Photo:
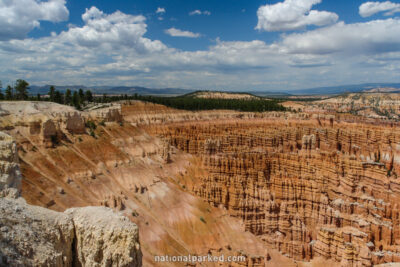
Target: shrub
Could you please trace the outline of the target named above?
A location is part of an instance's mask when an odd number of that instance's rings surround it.
[[[92,131],[96,129],[97,127],[94,121],[90,120],[89,120],[85,122],[85,127],[91,129]]]

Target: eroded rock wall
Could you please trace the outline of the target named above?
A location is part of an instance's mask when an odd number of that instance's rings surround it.
[[[342,122],[320,117],[316,119],[298,120],[283,118],[279,120],[230,120],[195,123],[173,123],[168,125],[148,127],[148,131],[169,141],[171,145],[181,150],[198,156],[201,160],[191,168],[205,171],[193,171],[182,180],[190,190],[216,207],[226,208],[232,216],[240,218],[245,225],[246,230],[258,235],[265,243],[298,260],[308,260],[320,256],[334,260],[344,266],[368,266],[388,262],[400,262],[400,212],[399,208],[400,192],[400,171],[399,158],[400,130],[389,125],[376,126],[368,124]]]
[[[17,146],[12,137],[7,134],[0,132],[0,197],[11,197],[15,198],[19,196],[21,188],[21,173],[19,167],[18,161]]]
[[[16,145],[10,135],[0,132],[0,262],[0,266],[142,266],[142,256],[139,242],[138,227],[127,218],[113,212],[110,208],[100,207],[90,207],[70,209],[62,213],[36,206],[28,205],[23,198],[19,197],[22,177],[19,170],[18,157]]]

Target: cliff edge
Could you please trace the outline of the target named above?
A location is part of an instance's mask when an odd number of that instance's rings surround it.
[[[0,132],[0,266],[142,266],[142,256],[139,243],[138,227],[127,218],[113,212],[110,208],[102,207],[89,207],[69,209],[62,213],[36,206],[28,205],[23,198],[19,197],[20,192],[21,176],[19,169],[17,152],[15,143],[9,135]]]

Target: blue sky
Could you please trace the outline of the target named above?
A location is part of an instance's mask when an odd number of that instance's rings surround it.
[[[116,0],[87,1],[67,0],[1,0],[0,5],[0,80],[5,84],[19,78],[24,78],[32,84],[85,85],[136,85],[156,88],[167,87],[219,90],[287,90],[312,87],[371,82],[400,82],[400,1],[367,1],[285,0],[280,1],[208,0],[199,1],[191,0],[128,1]]]

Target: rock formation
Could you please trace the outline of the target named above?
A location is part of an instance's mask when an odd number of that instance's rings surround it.
[[[7,134],[0,132],[0,266],[141,266],[142,261],[137,226],[124,216],[115,214],[111,209],[103,207],[90,207],[69,209],[62,213],[26,204],[24,199],[19,197],[21,182],[16,145],[12,138]]]
[[[141,266],[141,254],[137,226],[129,221],[126,217],[115,214],[111,209],[102,207],[91,207],[70,209],[63,213],[53,211],[40,207],[28,205],[22,198],[16,199],[0,198],[0,266],[15,266]]]
[[[0,131],[0,197],[11,197],[15,198],[19,196],[21,187],[21,175],[18,162],[17,146],[12,137]]]
[[[190,190],[216,207],[225,208],[233,216],[241,219],[247,230],[260,237],[268,247],[273,247],[298,260],[311,260],[318,257],[334,260],[344,266],[370,266],[381,263],[400,262],[400,242],[399,219],[400,181],[398,177],[400,170],[399,146],[400,138],[400,131],[389,124],[374,125],[360,122],[358,117],[353,122],[341,121],[340,117],[319,116],[303,119],[291,119],[282,114],[282,119],[227,120],[204,122],[177,122],[155,127],[148,127],[146,131],[170,141],[171,145],[200,158],[197,164],[192,165],[192,169],[181,181]]]
[[[48,208],[69,216],[74,223],[75,213],[69,214],[68,208],[101,205],[107,206],[128,218],[139,227],[143,266],[161,266],[153,260],[156,255],[208,255],[223,256],[242,255],[246,261],[232,263],[232,266],[295,266],[294,261],[271,248],[267,248],[261,240],[245,229],[239,218],[229,216],[226,211],[212,206],[196,196],[184,186],[183,179],[188,166],[192,166],[197,159],[171,146],[169,141],[147,133],[143,125],[155,118],[162,118],[163,114],[157,115],[151,105],[143,105],[142,115],[148,113],[150,117],[132,117],[129,121],[123,114],[123,123],[109,121],[96,117],[93,112],[79,112],[82,117],[90,119],[96,125],[91,136],[88,131],[82,134],[72,134],[64,127],[67,116],[61,113],[46,113],[23,116],[23,111],[16,116],[11,112],[0,118],[0,127],[15,138],[17,144],[23,178],[22,185],[22,195],[30,205],[36,205]],[[106,247],[102,247],[102,240],[107,239],[108,235],[115,227],[107,228],[102,232],[92,224],[87,224],[88,228],[99,234],[99,241],[93,240],[86,230],[74,235],[73,247],[77,247],[78,234],[82,244],[93,243],[90,251],[83,250],[72,255],[83,255],[92,251],[93,254],[81,256],[91,262],[101,259],[101,247],[104,254],[104,262],[108,259],[109,251],[124,242],[110,243]],[[37,126],[50,119],[53,121],[61,137],[57,145],[49,147],[42,142],[42,136],[37,133]],[[218,118],[218,113],[191,114],[187,119],[211,119]],[[224,116],[235,119],[241,113],[227,112]],[[129,249],[116,249],[121,253],[129,253]],[[173,111],[166,110],[174,121]],[[171,263],[170,266],[182,266],[182,263]],[[211,263],[206,266],[220,266],[220,263]],[[133,118],[141,122],[136,127]],[[177,118],[185,120],[185,114]],[[45,103],[49,106],[52,111],[52,103]],[[73,262],[80,259],[74,256]],[[104,216],[111,217],[106,211]],[[148,127],[157,127],[156,123]],[[84,226],[83,220],[78,224]],[[245,116],[255,116],[249,113]],[[124,234],[118,234],[122,239]]]
[[[70,114],[69,113],[65,121],[66,126],[65,126],[68,131],[72,134],[83,134],[86,132],[84,119],[81,116],[81,115],[76,112],[75,111],[72,115]]]

